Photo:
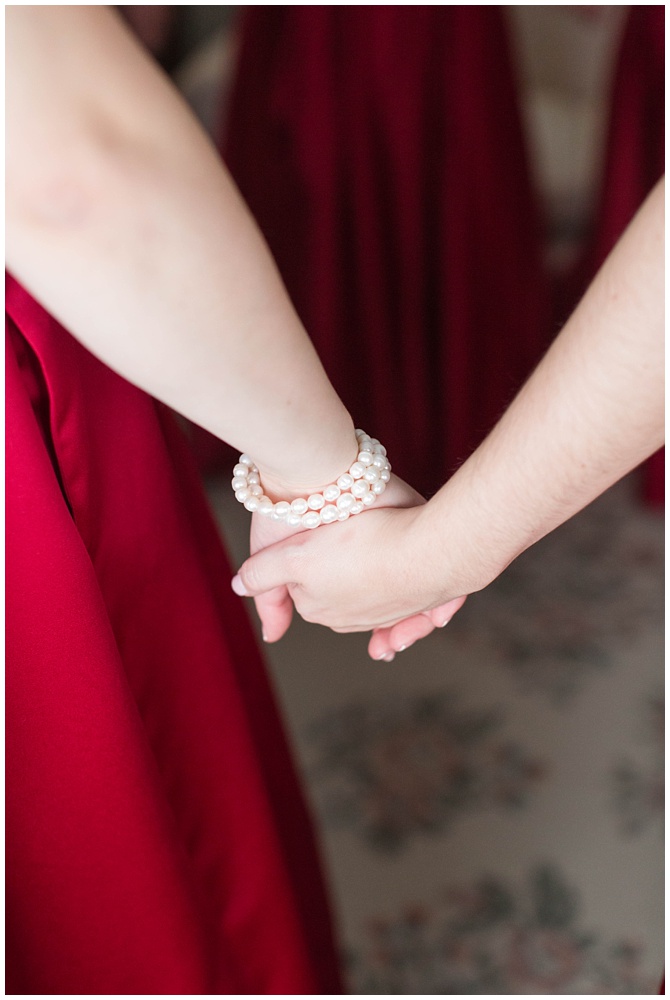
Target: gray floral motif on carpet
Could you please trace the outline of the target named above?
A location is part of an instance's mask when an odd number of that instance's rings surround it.
[[[629,836],[639,835],[653,825],[662,831],[664,808],[664,699],[660,696],[650,696],[645,702],[639,714],[642,718],[641,737],[639,741],[646,752],[642,758],[634,759],[630,755],[620,761],[612,770],[614,803],[622,832]]]
[[[620,648],[663,618],[664,600],[662,581],[664,556],[661,525],[657,514],[641,511],[631,517],[630,482],[619,484],[575,518],[526,551],[489,588],[471,597],[448,627],[453,637],[464,643],[477,643],[517,677],[520,693],[541,693],[556,705],[566,706],[596,672],[608,670],[612,662],[611,649]]]
[[[401,913],[370,921],[364,947],[348,956],[353,994],[432,994],[465,995],[503,994],[528,995],[612,994],[631,995],[657,993],[659,984],[641,972],[642,948],[636,940],[605,941],[582,924],[579,895],[558,867],[544,864],[529,871],[524,884],[513,884],[501,877],[483,875],[471,884],[450,884],[432,905],[408,905]]]
[[[502,713],[496,709],[473,711],[456,707],[454,695],[440,692],[403,700],[402,704],[360,703],[332,710],[310,727],[307,736],[315,751],[308,779],[317,792],[320,817],[328,824],[353,828],[375,849],[400,850],[416,833],[442,834],[463,812],[483,808],[514,808],[525,804],[545,772],[543,764],[529,755],[517,741],[506,739],[502,733]]]

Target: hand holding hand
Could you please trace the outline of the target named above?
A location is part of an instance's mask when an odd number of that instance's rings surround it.
[[[303,618],[343,632],[375,630],[368,649],[374,659],[392,659],[392,654],[447,623],[466,598],[459,596],[446,602],[440,599],[426,566],[420,563],[413,549],[418,512],[426,501],[394,475],[383,497],[383,503],[342,523],[294,533],[290,528],[256,514],[252,521],[251,558],[243,565],[233,585],[236,592],[255,597],[266,640],[277,641],[290,625],[293,602]]]

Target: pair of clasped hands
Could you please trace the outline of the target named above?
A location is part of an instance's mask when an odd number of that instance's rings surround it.
[[[368,650],[374,659],[391,659],[394,654],[448,622],[469,595],[489,585],[522,552],[562,524],[662,446],[664,439],[664,180],[660,180],[645,201],[549,349],[483,442],[428,502],[393,474],[379,501],[352,518],[286,537],[292,529],[253,513],[250,557],[232,584],[236,593],[254,597],[267,641],[277,641],[290,625],[293,603],[304,619],[342,631],[373,631]]]
[[[435,585],[428,566],[420,564],[418,538],[425,533],[428,508],[422,496],[393,474],[385,492],[376,504],[350,519],[309,530],[294,529],[257,513],[252,514],[250,556],[231,583],[237,595],[254,597],[265,641],[274,642],[281,638],[290,626],[294,607],[306,621],[325,625],[337,632],[372,631],[368,649],[371,658],[390,662],[394,656],[434,630],[447,624],[466,599],[464,595],[432,607],[435,602]]]

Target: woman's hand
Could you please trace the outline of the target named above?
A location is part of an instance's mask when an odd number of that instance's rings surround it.
[[[291,623],[293,611],[293,602],[286,586],[282,584],[256,596],[255,602],[256,609],[262,625],[263,639],[268,642],[275,642],[284,635]],[[289,527],[283,521],[272,521],[270,517],[261,515],[257,512],[252,515],[250,535],[250,551],[252,555],[295,534],[302,529]]]
[[[236,592],[254,596],[266,641],[277,641],[290,626],[293,603],[304,619],[326,625],[340,632],[375,630],[368,649],[374,659],[386,659],[448,621],[465,600],[464,596],[444,602],[428,572],[412,550],[417,514],[426,501],[403,481],[394,476],[376,506],[339,524],[299,532],[254,513],[251,536],[251,557],[243,566],[233,585]]]

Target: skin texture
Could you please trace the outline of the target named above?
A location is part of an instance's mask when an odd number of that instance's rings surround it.
[[[354,460],[353,422],[331,386],[283,288],[268,250],[213,147],[171,85],[114,13],[105,7],[13,7],[7,10],[7,251],[10,270],[94,353],[115,370],[220,437],[253,455],[269,488],[294,491],[328,484]]]
[[[213,146],[172,85],[114,12],[108,7],[12,5],[6,10],[7,70],[6,250],[8,268],[89,350],[121,375],[235,447],[252,455],[261,472],[265,492],[273,499],[290,499],[322,489],[349,468],[357,452],[353,421],[332,387],[284,289],[264,241]],[[287,589],[279,588],[255,602],[269,637],[277,637],[289,624]],[[281,524],[252,521],[251,551],[287,536]],[[383,501],[404,506],[424,502],[411,488],[397,479]]]
[[[539,366],[484,443],[427,504],[408,510],[372,510],[360,522],[333,525],[264,550],[242,566],[234,588],[254,596],[269,586],[285,585],[302,617],[341,631],[375,630],[368,649],[374,658],[388,657],[415,640],[420,624],[425,635],[459,606],[458,598],[484,588],[527,548],[572,516],[662,445],[664,434],[664,269],[663,264],[664,184],[662,180],[649,196]]]

